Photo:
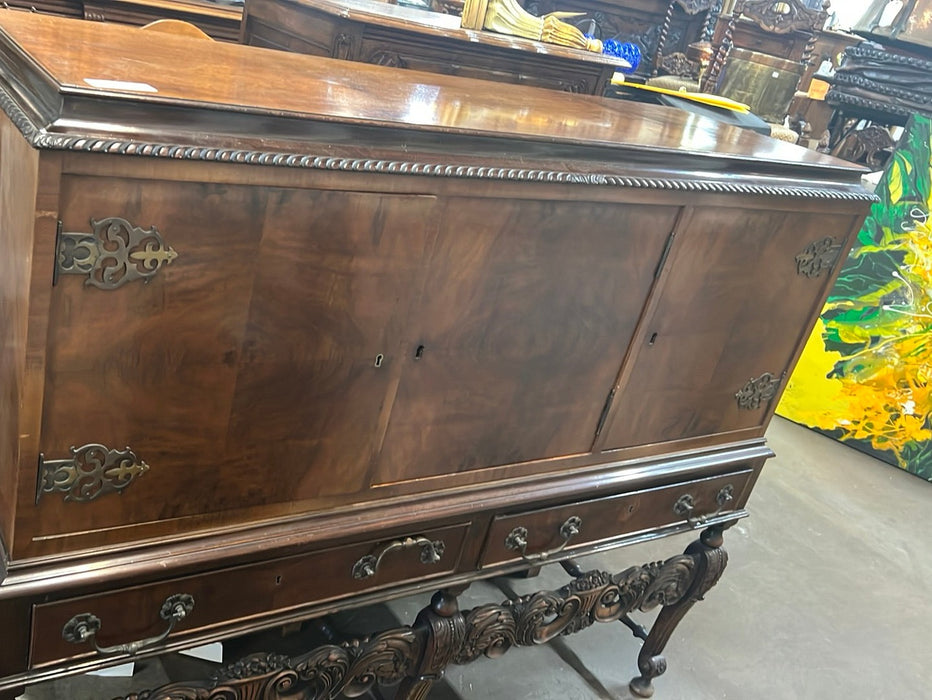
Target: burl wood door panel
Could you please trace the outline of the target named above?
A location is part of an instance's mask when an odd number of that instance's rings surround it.
[[[392,364],[417,287],[422,256],[434,234],[432,197],[88,178],[64,178],[61,211],[65,231],[87,230],[88,220],[118,215],[142,227],[154,225],[178,256],[144,284],[134,281],[110,292],[86,286],[80,276],[62,275],[53,289],[42,440],[46,460],[67,458],[69,447],[97,443],[120,450],[128,445],[150,469],[121,492],[78,504],[79,494],[56,491],[41,494],[38,506],[46,534],[120,525],[357,491],[364,486],[392,385]]]
[[[463,199],[447,202],[414,330],[374,482],[385,483],[590,451],[601,412],[628,347],[679,209],[672,207],[570,202]]]
[[[811,245],[834,232],[834,245],[842,245],[851,228],[847,219],[838,215],[720,208],[697,210],[678,236],[659,300],[645,327],[645,332],[617,401],[617,410],[606,430],[605,449],[715,434],[762,426],[770,414],[795,351],[816,312],[829,276],[828,269],[811,277],[799,271],[796,258]],[[747,386],[749,395],[740,403],[736,395]],[[782,383],[775,387],[765,374]]]

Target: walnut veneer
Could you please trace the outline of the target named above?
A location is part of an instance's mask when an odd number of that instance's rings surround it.
[[[390,633],[397,663],[376,665],[375,640],[287,662],[274,656],[238,669],[233,697],[271,697],[277,673],[292,673],[304,697],[324,697],[308,667],[348,663],[357,675],[328,671],[334,689],[401,678],[401,697],[423,697],[442,667],[483,654],[477,638],[517,647],[658,604],[664,606],[641,655],[634,691],[645,695],[665,665],[660,653],[679,617],[713,585],[725,563],[720,531],[740,518],[769,449],[762,438],[783,384],[870,202],[856,166],[683,112],[538,89],[292,54],[6,10],[0,12],[0,242],[0,321],[0,537],[2,541],[0,692],[10,696],[26,684],[418,591],[443,589],[416,624]],[[581,576],[556,595],[463,614],[454,596],[469,581],[701,527],[707,532],[686,554],[619,574]],[[559,599],[568,611],[545,625],[535,606]],[[149,697],[207,697],[199,686]],[[475,632],[510,620],[501,638]]]

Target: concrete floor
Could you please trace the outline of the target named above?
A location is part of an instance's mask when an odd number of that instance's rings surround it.
[[[720,583],[684,618],[667,647],[668,671],[654,683],[658,700],[775,700],[895,698],[899,700],[932,699],[932,539],[932,485],[824,437],[778,418],[767,433],[777,458],[768,463],[748,506],[752,515],[725,533],[730,562]],[[515,649],[496,661],[482,659],[471,665],[451,668],[431,700],[622,700],[631,698],[626,682],[635,674],[639,642],[621,624],[598,626],[543,647]],[[30,700],[102,700],[161,683],[178,673],[177,667],[152,660],[133,679],[74,678],[34,687],[24,696]],[[620,571],[631,565],[669,557],[685,547],[694,536],[686,535],[580,560],[582,567]],[[509,587],[520,594],[565,584],[566,576],[558,566],[549,566],[535,579],[476,584],[462,597],[462,608],[504,600]],[[391,615],[408,624],[426,600],[403,599],[377,611],[359,611],[342,621],[349,625],[381,615],[391,627]]]

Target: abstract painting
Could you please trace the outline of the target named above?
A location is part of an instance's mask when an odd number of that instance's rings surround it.
[[[913,115],[876,189],[881,201],[874,205],[837,280],[778,408],[778,414],[824,433],[928,480],[932,480],[932,215],[932,122],[928,116]]]

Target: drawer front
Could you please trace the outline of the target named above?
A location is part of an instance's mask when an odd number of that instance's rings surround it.
[[[743,505],[747,496],[746,492],[753,470],[746,469],[723,476],[697,480],[620,495],[589,500],[511,515],[499,516],[494,519],[481,561],[482,568],[520,560],[523,554],[532,561],[542,561],[541,553],[570,551],[621,538],[659,527],[672,525],[718,512],[727,513]],[[725,501],[724,494],[732,495]]]
[[[458,569],[469,524],[459,524],[402,537],[361,543],[156,583],[38,605],[34,607],[30,661],[32,667],[98,653],[94,648],[94,641],[101,647],[123,645],[159,637],[169,628],[172,606],[185,596],[193,600],[193,607],[175,626],[170,636],[172,640],[227,623],[268,616],[316,603],[412,581],[432,578],[452,573]],[[80,637],[79,627],[88,625],[89,615],[100,621],[94,640],[68,642],[63,633],[71,620],[71,637]],[[152,642],[143,648],[157,648],[160,642]]]

